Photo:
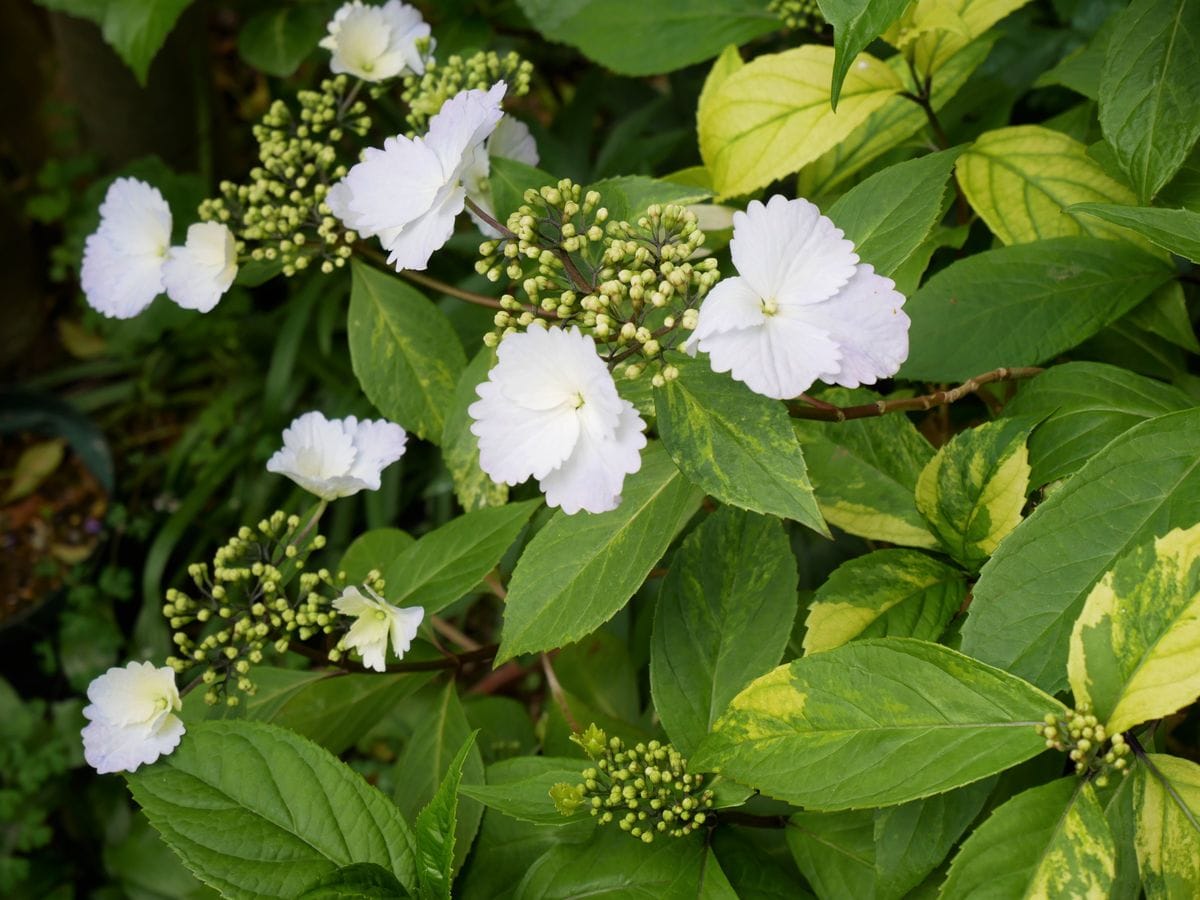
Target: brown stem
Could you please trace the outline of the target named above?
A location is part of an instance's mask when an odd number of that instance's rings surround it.
[[[471,199],[468,196],[465,200],[466,206],[479,218],[496,230],[504,239],[515,240],[517,235],[479,206]]]
[[[482,646],[452,624],[435,615],[430,617],[430,623],[434,630],[449,640],[468,650],[477,650]]]
[[[993,382],[1035,377],[1044,370],[1038,367],[1022,367],[1001,368],[972,377],[955,388],[937,391],[916,397],[891,400],[880,400],[872,403],[848,407],[819,407],[789,404],[790,416],[800,419],[839,422],[857,419],[874,417],[894,412],[927,410],[940,406],[951,404]]]
[[[552,697],[562,713],[568,725],[573,733],[578,733],[582,730],[572,714],[566,699],[565,694],[556,676],[549,654],[541,653],[541,663],[548,687]]]
[[[410,281],[464,301],[494,309],[504,308],[498,300],[481,294],[459,288],[420,272],[409,270],[401,270],[397,274]],[[364,257],[390,272],[395,272],[394,268],[387,262],[387,258],[370,246],[360,242],[354,246],[355,253]]]
[[[567,251],[560,247],[551,247],[550,250],[559,258],[576,289],[584,294],[592,292],[592,286],[579,271]],[[517,235],[480,207],[468,197],[465,202],[467,207],[478,217],[492,227],[504,238],[510,240],[517,240]]]

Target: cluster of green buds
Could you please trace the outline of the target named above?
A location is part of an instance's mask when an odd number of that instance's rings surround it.
[[[228,705],[235,706],[240,701],[232,689],[252,696],[257,688],[250,677],[253,666],[263,661],[265,652],[285,653],[293,637],[305,640],[317,634],[332,634],[342,626],[327,594],[337,591],[340,580],[325,570],[302,572],[311,553],[325,546],[325,537],[312,532],[312,522],[277,511],[253,528],[245,526],[216,551],[211,565],[196,562],[187,568],[196,589],[192,594],[174,589],[167,590],[163,612],[171,627],[178,655],[166,660],[178,673],[198,665],[204,665],[205,701],[215,705],[223,695]],[[298,588],[291,597],[288,588],[294,578]]]
[[[462,91],[477,89],[486,90],[501,79],[507,83],[507,97],[522,96],[528,92],[533,69],[532,64],[512,51],[502,57],[493,51],[481,52],[466,58],[454,54],[441,63],[430,58],[422,75],[411,74],[405,77],[402,98],[409,108],[407,119],[411,136],[426,132],[430,118],[437,113],[445,102]]]
[[[517,293],[505,293],[500,300],[502,308],[495,316],[495,330],[484,338],[493,347],[507,334],[552,323],[577,326],[594,337],[606,362],[613,368],[621,364],[626,378],[639,378],[648,363],[660,361],[663,351],[675,349],[697,325],[699,303],[720,277],[715,258],[695,259],[705,240],[694,213],[679,205],[651,205],[635,223],[611,220],[599,194],[564,178],[555,185],[525,191],[524,204],[509,216],[500,239],[483,242],[475,270],[496,282],[506,277]],[[653,376],[656,386],[678,374],[675,368],[661,364]]]
[[[671,745],[652,740],[629,748],[617,737],[610,738],[593,723],[583,732],[571,737],[597,765],[582,772],[582,783],[573,785],[565,783],[556,784],[549,792],[557,810],[564,815],[572,815],[583,806],[603,825],[615,821],[622,830],[645,843],[652,843],[657,834],[683,838],[712,819],[713,792],[704,788],[703,775],[687,773],[687,760]]]
[[[788,28],[819,32],[825,29],[827,24],[816,0],[772,0],[768,5],[768,11],[776,15]]]
[[[1092,776],[1098,788],[1107,786],[1112,772],[1128,775],[1130,747],[1126,742],[1124,735],[1119,732],[1110,736],[1086,703],[1076,709],[1068,711],[1064,720],[1052,713],[1046,715],[1043,723],[1034,727],[1045,740],[1046,746],[1067,753],[1074,764],[1076,774]]]
[[[219,185],[220,197],[204,200],[199,209],[200,220],[227,223],[239,240],[239,255],[245,254],[248,241],[257,244],[248,252],[251,260],[279,264],[287,278],[315,264],[326,274],[344,266],[358,235],[343,227],[325,201],[331,186],[348,172],[338,148],[348,133],[363,137],[372,124],[363,102],[357,99],[359,82],[351,86],[347,76],[341,75],[322,81],[319,89],[298,92],[298,115],[281,100],[275,100],[252,131],[258,143],[260,165],[253,168],[245,185],[224,181]]]

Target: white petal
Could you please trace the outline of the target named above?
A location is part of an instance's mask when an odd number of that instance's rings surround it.
[[[424,271],[432,254],[445,245],[453,233],[455,218],[464,208],[465,192],[461,185],[446,189],[432,208],[391,235],[384,242],[384,247],[389,251],[388,262],[399,271],[407,269]]]
[[[499,157],[523,163],[530,166],[536,166],[539,161],[539,155],[535,139],[525,123],[509,115],[505,115],[498,123],[486,143],[487,154],[491,157]]]
[[[462,177],[463,170],[468,162],[467,154],[470,149],[483,143],[495,128],[503,115],[499,105],[505,96],[506,84],[498,81],[489,91],[475,90],[462,91],[447,101],[431,119],[426,142],[437,155],[443,167],[443,176],[446,181],[453,181]]]
[[[418,607],[398,608],[389,604],[389,611],[391,619],[391,631],[392,649],[398,659],[402,659],[405,653],[410,649],[412,640],[416,637],[420,625],[424,617],[424,608]]]
[[[141,726],[118,726],[102,721],[93,721],[82,730],[85,761],[101,775],[123,771],[134,772],[143,764],[150,764],[163,755],[168,754],[177,747],[185,731],[184,723],[176,716],[171,715],[160,728],[153,731]]]
[[[357,618],[343,639],[344,646],[359,651],[364,666],[379,672],[385,671],[386,667],[385,655],[390,631],[389,627],[390,617],[384,611],[371,611]]]
[[[760,326],[714,334],[699,340],[699,348],[709,354],[712,367],[716,372],[727,372],[759,394],[777,399],[793,398],[808,390],[821,373],[835,369],[841,359],[839,349],[827,334],[803,322],[790,319],[781,311]]]
[[[116,179],[109,187],[99,209],[101,220],[100,229],[131,254],[163,255],[170,241],[172,218],[169,207],[158,189],[137,179],[125,177]]]
[[[349,585],[344,588],[342,594],[331,602],[334,608],[339,614],[358,617],[369,611],[377,610],[377,606],[375,602],[360,591],[357,586]]]
[[[111,184],[100,207],[100,223],[96,231],[86,239],[81,269],[81,285],[89,304],[102,313],[117,318],[129,318],[144,310],[163,289],[163,263],[170,243],[171,220],[170,210],[159,191],[146,183],[130,178],[119,178]]]
[[[832,298],[797,312],[807,321],[827,332],[840,346],[841,358],[839,366],[821,373],[820,380],[852,388],[894,375],[908,355],[909,317],[901,310],[906,298],[895,289],[892,279],[875,274],[872,266],[864,264],[859,266],[851,281]]]
[[[407,436],[403,428],[393,423],[381,420],[366,420],[356,424],[352,436],[356,457],[349,476],[375,486],[371,489],[378,489],[382,470],[401,458],[405,451]]]
[[[321,412],[313,411],[297,417],[283,433],[284,446],[269,459],[266,467],[268,471],[284,475],[323,499],[330,500],[357,492],[366,486],[349,475],[357,457],[352,436],[345,431],[340,420],[329,421]]]
[[[517,405],[504,396],[496,384],[489,381],[478,385],[477,392],[481,399],[470,406],[468,412],[474,421],[470,429],[478,439],[481,467],[494,481],[515,485],[531,477],[541,477],[563,463],[571,454],[579,437],[580,427],[579,418],[573,407],[562,407],[540,410]]]
[[[702,302],[696,328],[691,340],[699,340],[710,335],[737,329],[749,328],[762,325],[766,321],[761,298],[742,277],[731,277],[719,281]]]
[[[826,299],[849,281],[859,260],[851,242],[844,239],[842,232],[812,204],[802,199],[790,200],[775,194],[766,205],[752,200],[745,212],[733,215],[734,231],[730,246],[733,260],[738,272],[761,298],[781,303],[804,304]]]
[[[435,203],[446,184],[439,158],[422,140],[398,136],[386,140],[383,149],[367,148],[363,160],[351,168],[345,178],[332,187],[327,199],[330,208],[346,227],[364,236],[372,236],[402,228],[428,212]]]
[[[163,268],[163,279],[167,295],[180,306],[206,313],[214,308],[232,284],[237,272],[236,243],[232,231],[225,225],[213,222],[195,223],[189,227],[185,247],[172,247]]]
[[[604,438],[586,433],[582,434],[571,457],[560,467],[539,480],[539,486],[545,494],[548,505],[561,508],[569,516],[582,510],[592,513],[602,513],[615,509],[619,505],[625,476],[639,471],[641,463],[640,450],[646,446],[645,424],[630,402],[622,401],[625,405],[621,412],[619,426],[611,436]]]

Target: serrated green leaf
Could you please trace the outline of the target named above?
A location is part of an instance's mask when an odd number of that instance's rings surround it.
[[[901,368],[900,378],[936,381],[962,380],[993,368],[1040,364],[1079,344],[1125,314],[1174,274],[1169,265],[1132,245],[1083,235],[1043,240],[986,251],[955,262],[929,280],[904,307],[911,320],[909,358]]]
[[[1122,732],[1151,719],[1164,717],[1191,703],[1200,693],[1200,526],[1174,530],[1152,542],[1139,545],[1120,558],[1091,591],[1072,632],[1067,672],[1077,704],[1088,703],[1110,733]]]
[[[450,900],[457,824],[458,793],[467,757],[473,749],[478,753],[475,741],[478,732],[473,730],[450,762],[435,795],[418,814],[414,823],[414,839],[416,851],[418,880],[424,900]]]
[[[602,624],[623,607],[698,507],[703,495],[684,478],[659,444],[653,442],[643,451],[640,471],[626,479],[621,504],[616,510],[598,515],[567,516],[561,511],[531,540],[514,570],[506,600],[502,641],[497,664],[522,653],[549,649],[576,641]]]
[[[1192,323],[1185,292],[1180,281],[1172,281],[1163,285],[1137,306],[1125,318],[1128,324],[1162,338],[1192,353],[1200,353],[1200,342]]]
[[[363,582],[371,570],[378,570],[381,574],[393,560],[414,543],[414,538],[405,531],[395,528],[380,528],[364,532],[353,541],[342,556],[338,566],[338,571],[345,572],[347,583],[355,584]]]
[[[1200,135],[1200,108],[1192,100],[1200,94],[1200,70],[1193,64],[1200,53],[1200,4],[1193,0],[1135,0],[1120,16],[1115,27],[1116,38],[1108,46],[1100,87],[1099,110],[1100,128],[1140,198],[1147,203],[1177,172]]]
[[[512,768],[513,760],[507,760],[488,767],[487,785],[462,785],[459,792],[507,816],[532,824],[562,826],[592,820],[585,809],[581,809],[571,816],[565,816],[557,810],[549,794],[550,789],[560,783],[576,784],[582,782],[582,771],[590,765],[586,759],[538,756],[522,760],[520,777],[505,779],[497,783],[493,776],[493,770],[505,771]]]
[[[941,646],[903,637],[859,641],[793,661],[754,681],[736,697],[691,761],[696,770],[716,771],[778,799],[816,810],[852,809],[903,803],[968,784],[1010,767],[1043,751],[1044,743],[1032,727],[1048,713],[1063,709],[1057,700],[1020,679]]]
[[[923,553],[902,549],[887,549],[872,552],[842,564],[817,591],[809,606],[803,645],[806,654],[829,650],[861,637],[910,637],[931,641],[938,641],[952,617],[966,599],[967,587],[962,571]]]
[[[388,602],[398,606],[419,605],[429,614],[437,613],[479,585],[512,545],[541,501],[536,499],[502,506],[479,509],[455,518],[413,543],[383,569]]]
[[[1091,202],[1129,204],[1137,202],[1133,192],[1109,176],[1087,153],[1087,146],[1060,132],[1038,126],[1029,125],[1003,128],[983,133],[957,160],[957,179],[969,202],[1003,244],[1020,244],[1047,238],[1082,234],[1115,239],[1128,239],[1131,235],[1123,229],[1110,227],[1071,208],[1078,204]]]
[[[283,78],[291,76],[314,49],[325,33],[331,10],[327,4],[296,4],[263,10],[250,17],[240,29],[237,42],[239,53],[244,61],[268,74]]]
[[[942,214],[947,180],[960,149],[955,148],[892,165],[869,177],[842,196],[827,211],[828,216],[854,244],[861,261],[872,265],[879,274],[890,277],[923,243]]]
[[[1063,486],[1052,493],[1005,541],[981,572],[962,632],[963,651],[1054,692],[1065,687],[1070,632],[1092,587],[1126,550],[1177,527],[1187,527],[1200,520],[1200,448],[1194,438],[1200,428],[1200,410],[1195,409],[1154,418],[1124,432],[1100,451]]]
[[[416,878],[412,835],[399,811],[385,797],[327,751],[285,729],[249,721],[215,721],[192,725],[175,752],[127,777],[131,791],[153,825],[199,878],[230,898],[293,897],[336,869],[356,863],[374,863],[393,873],[410,890]],[[256,851],[247,856],[247,845]]]
[[[811,45],[780,53],[761,56],[726,76],[711,95],[698,122],[701,155],[712,176],[715,192],[722,197],[745,194],[801,168],[838,144],[903,86],[890,67],[862,53],[843,84],[839,109],[835,114],[829,106],[834,57],[833,49]]]
[[[381,413],[422,438],[435,442],[441,439],[446,413],[452,402],[459,377],[466,365],[465,353],[448,319],[422,294],[398,278],[355,260],[352,264],[352,290],[347,326],[352,367],[366,396]]]
[[[1065,778],[1025,791],[1003,804],[965,841],[952,864],[938,897],[954,900],[990,897],[1107,897],[1115,876],[1115,848],[1109,827],[1090,783],[1074,778]]]
[[[677,466],[691,481],[717,499],[741,508],[795,520],[823,534],[828,534],[809,483],[804,456],[783,404],[757,394],[727,375],[713,372],[707,361],[681,357],[671,362],[679,369],[678,377],[655,389],[655,406],[660,439]]]
[[[1020,523],[1028,489],[1030,472],[1026,442],[1033,425],[1027,420],[1010,418],[995,421],[961,432],[940,448],[921,474],[916,491],[917,506],[944,547],[955,560],[969,569],[976,569],[987,560],[1003,538]]]
[[[130,68],[141,85],[145,85],[151,63],[182,13],[193,0],[37,0],[41,6],[91,20],[101,27],[104,39]]]
[[[793,423],[805,453],[805,458],[822,516],[829,522],[852,534],[907,546],[934,548],[938,544],[915,506],[914,492],[921,471],[934,454],[934,450],[905,415],[891,415],[836,423],[797,420]],[[880,399],[879,395],[865,389],[851,390],[836,388],[821,392],[820,399],[839,406],[859,405]]]
[[[761,0],[677,0],[670,4],[645,3],[640,0],[576,0],[567,4],[553,0],[517,0],[530,23],[549,39],[575,45],[583,54],[615,72],[627,75],[648,75],[664,73],[710,58],[728,44],[740,44],[779,28],[779,22]]]
[[[297,900],[395,900],[409,896],[397,879],[389,871],[378,865],[369,863],[360,863],[340,868],[330,874],[323,876],[314,884],[297,896]]]
[[[1142,891],[1135,845],[1135,815],[1133,801],[1135,777],[1123,777],[1107,797],[1103,798],[1105,817],[1113,836],[1116,853],[1115,857],[1116,873],[1110,896],[1111,900],[1139,900]]]
[[[1071,475],[1114,438],[1146,419],[1189,408],[1196,404],[1178,389],[1115,366],[1099,363],[1073,362],[1051,367],[1030,381],[1022,382],[1015,399],[1004,407],[1003,415],[1033,419],[1039,422],[1028,443],[1032,485],[1040,486]]]
[[[673,743],[686,755],[692,753],[730,701],[748,682],[779,665],[797,608],[797,571],[787,535],[779,520],[726,507],[718,510],[689,535],[674,556],[657,602],[650,654],[650,685],[656,711]]]
[[[1079,204],[1072,209],[1074,213],[1097,218],[1134,231],[1160,247],[1194,262],[1200,262],[1200,213],[1185,209],[1164,209],[1091,202]]]
[[[1134,773],[1135,846],[1143,887],[1148,900],[1183,900],[1194,897],[1200,884],[1200,767],[1194,762],[1169,755],[1147,754],[1144,765],[1137,766]]]
[[[836,110],[841,88],[853,60],[901,14],[909,4],[909,0],[817,0],[822,15],[834,30],[835,58],[831,87],[831,107]]]
[[[785,834],[789,850],[798,867],[819,898],[875,898],[874,836],[875,814],[874,810],[848,810],[835,812],[800,812],[790,816]]]

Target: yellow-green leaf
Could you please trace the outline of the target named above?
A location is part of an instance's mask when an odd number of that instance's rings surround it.
[[[924,469],[917,484],[916,501],[918,508],[950,555],[968,568],[977,568],[988,559],[1003,537],[1020,523],[1030,476],[1026,440],[1031,429],[1029,421],[1009,419],[995,421],[961,433],[941,448]]]
[[[1009,245],[1047,238],[1084,234],[1143,242],[1126,229],[1113,226],[1101,219],[1068,209],[1074,204],[1088,202],[1130,204],[1137,202],[1132,191],[1109,176],[1087,153],[1085,145],[1058,131],[1031,125],[1004,128],[986,132],[957,160],[957,178],[970,203],[1000,240]]]
[[[1136,826],[1134,842],[1143,886],[1147,900],[1191,900],[1200,894],[1200,764],[1168,755],[1149,754],[1135,770],[1134,803]]]
[[[1110,732],[1123,731],[1140,723],[1175,712],[1200,695],[1200,524],[1186,529],[1175,529],[1150,543],[1142,544],[1120,558],[1091,590],[1071,635],[1068,672],[1077,703],[1090,703]]]
[[[830,107],[830,89],[834,60],[833,48],[810,45],[781,53],[762,56],[726,76],[701,106],[698,124],[701,155],[712,176],[715,190],[723,197],[745,194],[799,169],[837,145],[904,85],[888,65],[862,53],[852,65],[843,86],[836,114]]]
[[[1030,0],[918,0],[901,20],[899,43],[915,42],[911,51],[917,70],[924,75],[930,75],[943,68],[950,59],[972,41],[985,33],[998,21],[1026,4]]]

